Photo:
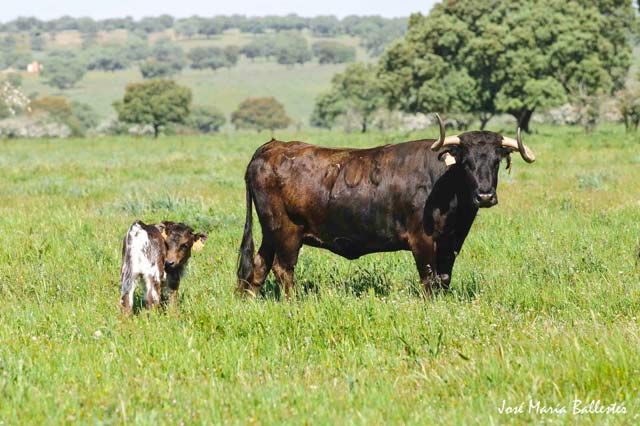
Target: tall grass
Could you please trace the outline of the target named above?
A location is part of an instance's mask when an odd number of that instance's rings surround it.
[[[291,303],[280,301],[272,278],[267,284],[267,297],[250,301],[233,296],[235,263],[244,219],[243,171],[250,156],[271,135],[250,133],[234,136],[146,139],[115,138],[2,142],[0,146],[0,378],[0,419],[6,424],[106,423],[163,424],[257,423],[262,424],[370,424],[403,423],[491,424],[506,423],[637,424],[640,419],[640,323],[640,266],[637,257],[640,240],[640,174],[637,137],[625,135],[619,127],[608,127],[587,136],[578,129],[544,128],[526,139],[539,159],[530,166],[515,157],[512,175],[500,174],[498,206],[481,212],[455,265],[450,293],[427,301],[418,292],[418,279],[411,255],[405,252],[370,255],[351,262],[325,251],[304,247],[296,272],[298,293]],[[123,317],[118,308],[121,238],[133,220],[182,220],[210,233],[205,250],[194,255],[183,283],[180,310]],[[372,146],[419,135],[350,135],[319,132],[277,135],[282,139],[299,139],[331,146]],[[627,414],[571,414],[575,399],[623,405]],[[529,400],[550,407],[567,407],[566,415],[529,412]],[[524,414],[499,414],[503,401],[508,405],[525,404]]]

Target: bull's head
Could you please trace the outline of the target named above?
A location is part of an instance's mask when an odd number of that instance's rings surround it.
[[[440,138],[432,144],[431,149],[439,153],[438,158],[452,167],[461,167],[471,193],[473,202],[476,207],[490,207],[498,203],[496,191],[499,165],[502,159],[507,159],[507,168],[511,166],[510,152],[518,151],[527,164],[535,161],[535,154],[523,144],[520,127],[517,131],[517,139],[508,138],[496,133],[487,131],[474,131],[452,136],[445,136],[445,126],[437,113],[436,115],[440,130]]]

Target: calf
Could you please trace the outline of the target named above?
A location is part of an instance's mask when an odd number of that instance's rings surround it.
[[[184,224],[165,221],[159,224],[148,225],[140,221],[136,221],[129,229],[123,241],[121,277],[121,305],[126,312],[131,312],[133,303],[133,295],[138,281],[142,278],[145,284],[144,301],[146,307],[157,306],[171,300],[177,304],[177,294],[181,278],[192,251],[201,249],[208,236],[201,233],[194,233],[193,229]]]

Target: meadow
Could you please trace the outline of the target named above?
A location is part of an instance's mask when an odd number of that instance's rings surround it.
[[[589,135],[580,128],[539,126],[525,139],[539,159],[529,166],[516,156],[511,174],[500,170],[499,205],[480,212],[454,268],[451,292],[428,299],[421,294],[412,256],[407,252],[375,254],[351,262],[320,249],[303,248],[296,272],[297,296],[290,302],[280,301],[272,277],[262,298],[244,298],[234,295],[236,261],[244,220],[244,169],[254,150],[272,136],[266,133],[228,133],[198,137],[162,137],[158,140],[123,137],[60,140],[0,141],[0,419],[3,424],[519,424],[640,424],[640,264],[640,142],[637,135],[626,135],[621,126],[603,125]],[[121,240],[128,226],[137,218],[150,222],[166,219],[184,221],[210,234],[203,252],[195,253],[182,284],[180,309],[123,316],[118,309]],[[278,139],[297,139],[330,146],[370,146],[435,135],[435,129],[419,134],[382,133],[362,134],[281,131]],[[572,413],[576,398],[586,407],[592,401],[624,407],[625,414]],[[528,401],[556,409],[554,413],[530,411]],[[502,405],[525,407],[521,414],[500,414]],[[256,220],[253,237],[260,238]]]

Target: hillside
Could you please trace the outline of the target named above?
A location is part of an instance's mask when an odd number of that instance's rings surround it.
[[[346,64],[319,64],[316,60],[300,65],[291,66],[279,65],[272,59],[258,58],[252,61],[241,55],[236,67],[213,70],[194,70],[187,67],[175,77],[178,82],[191,88],[194,94],[194,104],[217,107],[228,116],[242,100],[248,97],[273,96],[284,104],[287,112],[298,126],[307,126],[315,97],[322,91],[327,89],[332,76],[345,68]],[[115,115],[112,102],[121,98],[128,83],[141,81],[142,77],[136,65],[127,69],[113,72],[89,71],[75,87],[62,91],[46,85],[43,77],[22,72],[24,91],[29,94],[46,95],[58,95],[90,105],[103,121]],[[171,30],[149,34],[148,39],[150,44],[164,40],[170,40],[187,52],[194,47],[213,46],[219,47],[232,46],[242,47],[257,38],[266,36],[243,33],[233,29],[209,38],[187,38],[178,36]],[[46,69],[46,52],[55,49],[69,49],[81,55],[82,35],[76,31],[65,31],[56,34],[54,39],[50,33],[46,35],[46,51],[34,53],[34,57],[42,61]],[[311,46],[316,41],[333,41],[356,48],[356,60],[363,61],[372,60],[357,37],[345,35],[333,37],[318,37],[304,29],[301,33]],[[127,41],[128,33],[125,29],[106,32],[98,32],[96,40],[99,46],[119,45]],[[17,49],[25,49],[28,44],[25,36],[17,36]]]

